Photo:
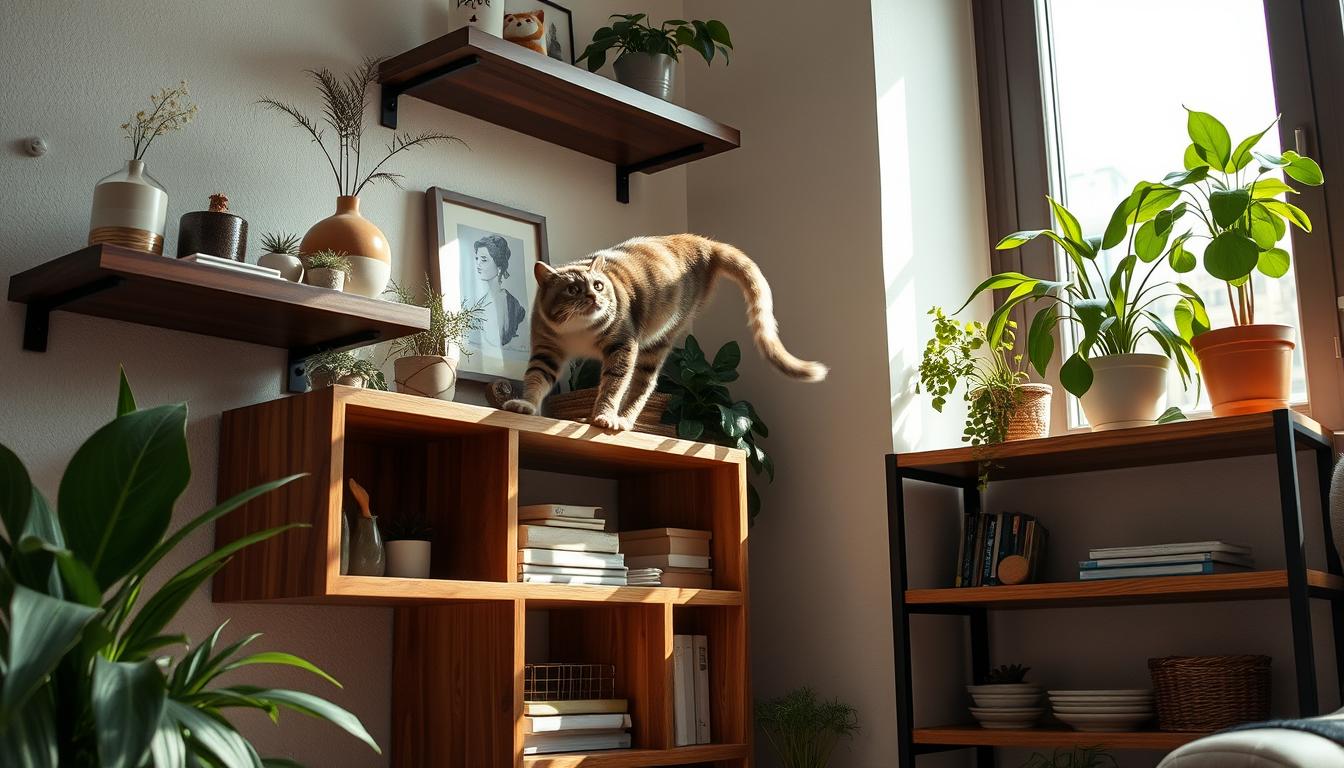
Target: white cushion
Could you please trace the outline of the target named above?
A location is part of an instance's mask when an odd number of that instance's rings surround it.
[[[1277,728],[1263,728],[1212,735],[1190,743],[1172,752],[1159,764],[1158,768],[1344,768],[1344,748],[1330,740],[1305,731]],[[1344,720],[1344,709],[1321,719]]]

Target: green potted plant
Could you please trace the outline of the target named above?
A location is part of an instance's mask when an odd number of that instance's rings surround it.
[[[784,768],[826,768],[833,752],[841,738],[850,738],[859,731],[857,709],[837,700],[821,701],[810,687],[802,687],[775,698],[759,701],[756,706],[756,720],[766,737],[768,743]]]
[[[1295,333],[1290,326],[1256,323],[1255,285],[1257,274],[1267,280],[1285,277],[1290,268],[1290,253],[1279,245],[1291,224],[1309,233],[1312,225],[1305,211],[1279,198],[1297,192],[1281,178],[1265,175],[1280,170],[1296,183],[1315,187],[1325,180],[1317,162],[1290,150],[1274,156],[1253,149],[1277,121],[1233,147],[1226,127],[1210,114],[1188,109],[1187,127],[1191,142],[1184,155],[1185,170],[1167,177],[1184,179],[1183,190],[1191,200],[1188,208],[1204,238],[1203,267],[1208,274],[1225,283],[1232,316],[1232,326],[1197,333],[1191,342],[1201,365],[1215,416],[1251,413],[1288,407]]]
[[[405,578],[429,578],[433,532],[421,511],[405,511],[401,516],[391,518],[381,531],[386,553],[386,576]]]
[[[1178,273],[1194,269],[1193,257],[1185,247],[1189,233],[1173,236],[1174,226],[1184,211],[1174,204],[1181,194],[1179,179],[1173,184],[1141,182],[1116,209],[1103,237],[1085,237],[1075,215],[1051,198],[1056,228],[1010,233],[995,246],[1001,250],[1017,248],[1042,236],[1051,239],[1068,255],[1072,268],[1069,280],[1047,281],[1011,271],[992,276],[975,289],[962,309],[984,291],[1004,289],[1010,293],[986,322],[986,341],[993,346],[1002,343],[1012,310],[1025,302],[1044,303],[1031,320],[1026,345],[1028,360],[1043,377],[1055,352],[1055,330],[1060,323],[1070,323],[1077,334],[1078,348],[1064,360],[1059,372],[1061,386],[1079,399],[1093,431],[1141,426],[1181,416],[1176,410],[1163,411],[1169,365],[1174,363],[1185,385],[1199,376],[1188,338],[1199,328],[1208,326],[1203,300],[1188,285],[1152,279],[1158,265],[1165,259]],[[1097,256],[1119,245],[1126,249],[1108,275],[1102,269]],[[1158,311],[1161,303],[1171,304],[1174,322],[1163,320]],[[1146,345],[1157,353],[1142,351]]]
[[[264,252],[258,259],[258,265],[278,270],[283,278],[292,282],[301,282],[305,266],[299,255],[300,236],[281,231],[264,234],[260,240]]]
[[[664,100],[671,100],[677,63],[681,48],[690,48],[711,64],[717,52],[727,61],[733,47],[727,27],[718,20],[701,21],[669,20],[656,27],[645,21],[647,14],[615,14],[610,16],[611,24],[598,29],[578,61],[585,61],[589,70],[595,73],[605,64],[609,51],[614,48],[621,52],[612,65],[617,79],[621,83]]]
[[[333,250],[320,250],[303,256],[304,272],[303,279],[306,284],[338,291],[344,291],[346,278],[352,270],[351,261],[347,253]]]
[[[397,358],[394,363],[394,382],[398,392],[445,400],[453,400],[457,379],[457,366],[465,351],[463,346],[469,332],[481,330],[487,298],[483,297],[471,305],[463,304],[460,310],[449,311],[443,296],[426,275],[420,297],[394,281],[389,290],[402,303],[429,308],[429,329],[393,341],[388,356]]]
[[[167,536],[175,508],[192,475],[186,439],[186,404],[139,409],[123,374],[114,419],[96,432],[74,453],[61,479],[55,507],[33,485],[20,459],[0,445],[0,518],[5,528],[0,537],[0,609],[7,638],[0,646],[0,766],[263,766],[254,747],[228,718],[239,708],[259,710],[276,722],[281,709],[299,712],[334,724],[379,752],[377,745],[353,714],[311,693],[227,682],[237,670],[257,664],[298,667],[338,686],[331,677],[303,658],[277,651],[243,654],[257,634],[225,644],[223,625],[195,644],[171,625],[184,604],[239,550],[297,527],[291,524],[258,531],[219,548],[164,579],[156,567],[180,558],[179,545],[205,525],[302,476],[285,477],[250,489],[193,518]],[[266,760],[266,765],[293,765],[291,760]]]
[[[336,384],[386,391],[387,386],[383,372],[372,361],[358,357],[355,353],[347,351],[330,351],[314,354],[308,358],[305,365],[305,373],[308,377],[311,386],[316,389],[331,386]]]

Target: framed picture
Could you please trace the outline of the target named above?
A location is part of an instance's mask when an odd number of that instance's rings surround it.
[[[549,0],[506,0],[505,12],[509,14],[529,14],[540,12],[545,23],[543,42],[547,55],[551,58],[573,64],[577,53],[574,40],[572,14],[569,10]]]
[[[431,282],[443,295],[449,310],[481,303],[484,309],[482,329],[469,334],[459,366],[459,377],[488,382],[501,378],[522,381],[530,356],[531,310],[537,287],[533,264],[537,261],[549,263],[545,217],[435,187],[426,192],[430,275]]]

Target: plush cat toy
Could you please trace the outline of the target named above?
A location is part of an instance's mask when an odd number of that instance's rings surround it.
[[[546,27],[543,10],[539,9],[525,13],[509,13],[504,15],[504,39],[523,46],[544,55],[547,53],[543,40],[545,36]]]

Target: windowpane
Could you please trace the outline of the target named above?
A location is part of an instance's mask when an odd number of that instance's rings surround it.
[[[1040,0],[1044,89],[1050,140],[1052,186],[1091,235],[1103,231],[1115,206],[1142,180],[1157,181],[1168,171],[1179,170],[1187,140],[1185,106],[1214,114],[1227,125],[1234,143],[1262,129],[1277,115],[1262,0],[1128,0],[1122,3]],[[1280,280],[1256,278],[1256,322],[1285,324],[1300,329],[1292,386],[1294,402],[1305,402],[1307,394],[1295,278],[1291,274]],[[1198,270],[1177,277],[1164,263],[1153,276],[1186,281],[1206,300],[1215,328],[1232,323],[1225,285]],[[1190,412],[1208,408],[1206,397],[1196,406],[1196,391],[1184,392],[1174,371],[1167,401]],[[1216,46],[1202,36],[1187,37],[1188,31],[1207,29],[1211,19],[1218,20]],[[1265,152],[1279,152],[1277,131],[1268,132],[1258,147]],[[1106,275],[1123,253],[1119,247],[1101,258]],[[1191,229],[1202,232],[1193,216],[1175,227],[1176,234]],[[1076,403],[1072,406],[1071,427],[1083,423]],[[1202,257],[1203,240],[1192,240],[1188,246]],[[1292,250],[1287,238],[1279,246]]]

